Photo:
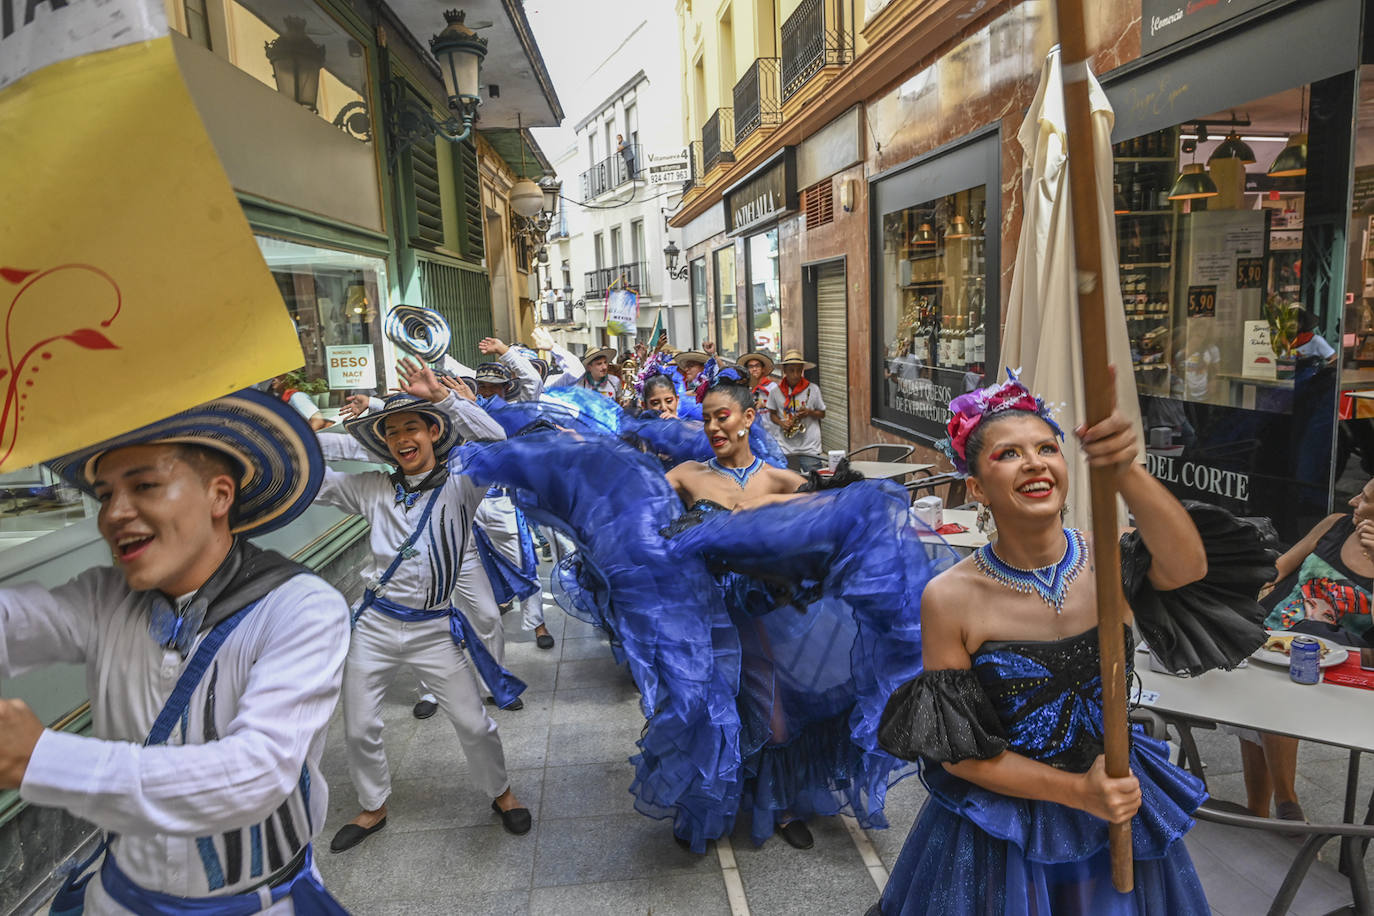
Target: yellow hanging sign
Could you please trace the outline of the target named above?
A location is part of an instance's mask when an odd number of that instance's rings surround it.
[[[6,176],[0,187],[0,316],[4,338],[0,361],[0,472],[56,457],[302,365],[304,360],[295,329],[181,77],[168,36],[49,64],[0,89],[0,149]]]

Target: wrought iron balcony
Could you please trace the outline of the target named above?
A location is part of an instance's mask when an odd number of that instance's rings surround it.
[[[703,185],[704,170],[702,166],[702,141],[696,140],[688,143],[690,177],[683,184],[683,195]]]
[[[736,145],[741,144],[752,133],[762,127],[776,126],[781,120],[780,81],[780,60],[776,58],[761,58],[755,60],[733,88],[734,112],[734,139]]]
[[[623,154],[618,152],[600,161],[581,175],[582,199],[586,201],[607,193],[630,182],[638,175],[639,163],[639,148],[636,144],[626,147],[630,153],[628,158]]]
[[[649,294],[647,262],[632,262],[585,272],[585,297],[589,305],[595,300],[603,299],[609,289],[631,288],[642,298]]]
[[[734,162],[734,133],[733,110],[729,108],[721,108],[714,112],[706,122],[702,130],[703,171],[708,172],[719,162]]]
[[[781,89],[783,102],[788,100],[825,67],[850,63],[853,58],[853,43],[852,22],[847,27],[844,20],[844,4],[838,0],[804,0],[782,25]]]

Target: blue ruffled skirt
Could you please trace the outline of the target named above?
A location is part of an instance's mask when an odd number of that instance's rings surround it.
[[[1106,823],[1088,813],[1056,803],[1016,798],[989,791],[953,776],[939,766],[922,762],[921,776],[930,793],[892,871],[880,903],[883,916],[1185,916],[1207,916],[1211,910],[1182,839],[1193,823],[1191,814],[1208,796],[1199,781],[1168,761],[1166,744],[1136,733],[1132,741],[1131,768],[1142,787],[1142,805],[1131,826],[1135,862],[1134,891],[1120,895],[1112,885]]]

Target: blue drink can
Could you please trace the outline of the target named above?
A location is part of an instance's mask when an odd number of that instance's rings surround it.
[[[1292,681],[1302,684],[1317,684],[1320,679],[1320,643],[1312,637],[1300,635],[1294,637],[1290,643],[1290,677]]]

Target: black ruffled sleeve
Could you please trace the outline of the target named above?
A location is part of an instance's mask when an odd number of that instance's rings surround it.
[[[1262,645],[1266,635],[1262,625],[1266,613],[1255,598],[1261,586],[1275,579],[1277,552],[1268,546],[1260,525],[1236,517],[1218,507],[1202,503],[1183,502],[1201,536],[1208,560],[1208,573],[1203,579],[1172,591],[1157,591],[1148,580],[1151,557],[1138,531],[1128,532],[1121,540],[1123,590],[1143,638],[1168,669],[1194,676],[1214,668],[1231,669]]]
[[[956,762],[966,759],[987,759],[997,756],[1008,747],[1007,737],[996,712],[973,671],[966,669],[941,669],[925,672],[898,688],[887,702],[878,730],[878,742],[882,749],[899,758],[913,760],[921,757],[939,762]]]

